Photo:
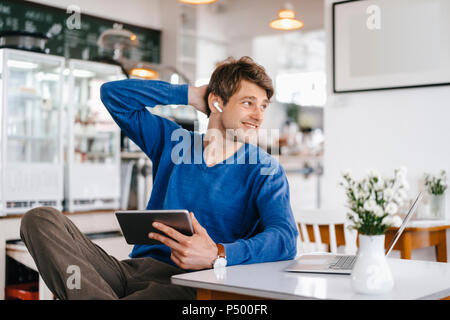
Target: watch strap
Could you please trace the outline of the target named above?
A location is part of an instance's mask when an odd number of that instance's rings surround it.
[[[221,258],[226,258],[225,249],[223,245],[221,244],[216,244],[218,249],[218,257]]]

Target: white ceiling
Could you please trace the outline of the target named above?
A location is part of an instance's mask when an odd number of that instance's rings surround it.
[[[218,10],[226,27],[227,38],[230,40],[265,35],[279,34],[284,31],[274,30],[269,27],[269,22],[277,18],[278,11],[286,1],[291,3],[296,14],[296,18],[302,20],[305,24],[303,30],[307,30],[322,29],[324,24],[324,0],[231,0],[218,0],[216,4],[210,10]]]

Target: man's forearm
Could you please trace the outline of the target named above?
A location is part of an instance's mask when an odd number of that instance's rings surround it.
[[[280,227],[274,227],[266,230],[249,239],[241,239],[231,243],[224,243],[228,265],[255,263],[267,262],[290,259],[296,256],[296,238],[294,234],[290,234],[290,231]]]
[[[128,79],[124,80],[114,81],[103,84],[101,88],[101,97],[102,101],[108,110],[112,113],[116,113],[133,112],[157,105],[182,104],[187,104],[187,85],[172,85],[166,82],[147,80]]]
[[[165,136],[169,136],[172,131],[178,127],[174,122],[152,114],[145,108],[160,105],[180,104],[185,105],[188,103],[188,85],[173,85],[167,82],[147,80],[128,79],[118,81],[108,82],[102,85],[100,92],[102,101],[114,120],[130,139],[135,143],[149,156],[152,161],[158,160],[162,149],[159,148]],[[167,132],[164,136],[161,132]]]

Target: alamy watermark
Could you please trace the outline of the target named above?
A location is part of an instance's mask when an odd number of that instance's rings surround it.
[[[224,160],[224,165],[238,164],[263,164],[260,171],[261,175],[272,175],[277,172],[279,164],[275,157],[279,155],[278,143],[270,144],[270,151],[271,157],[267,155],[267,151],[268,144],[255,148],[255,152],[249,152],[247,158],[245,148],[241,148],[234,152],[236,142],[258,145],[259,141],[279,141],[279,129],[260,129],[258,133],[254,130],[232,129],[225,129],[225,137],[223,132],[217,129],[208,129],[203,140],[209,142],[203,151],[201,136],[194,140],[192,146],[191,134],[185,129],[180,128],[173,131],[171,137],[171,142],[179,142],[173,146],[171,153],[171,161],[175,164],[201,164],[204,158],[214,159],[221,158],[224,154],[233,155]],[[193,152],[197,150],[200,152]]]
[[[75,265],[69,265],[66,271],[69,275],[66,281],[66,285],[69,290],[77,289],[77,290],[81,289],[81,271],[79,266]]]
[[[81,9],[79,6],[75,5],[69,5],[67,8],[66,13],[71,15],[66,19],[66,25],[69,30],[80,30],[81,28]]]
[[[369,30],[380,30],[381,28],[381,9],[379,6],[375,5],[371,5],[367,7],[366,12],[369,15],[366,21],[366,25]]]

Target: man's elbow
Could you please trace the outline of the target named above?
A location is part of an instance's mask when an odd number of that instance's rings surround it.
[[[297,254],[297,246],[298,240],[297,242],[298,235],[299,237],[298,230],[295,228],[293,228],[291,233],[289,236],[287,242],[286,240],[287,254],[287,259],[293,259]]]
[[[284,240],[282,242],[283,249],[282,252],[283,252],[281,256],[280,255],[280,260],[289,260],[295,258],[295,257],[297,253],[297,239],[296,234],[291,233],[289,234],[284,236]]]
[[[102,102],[106,105],[106,102],[109,101],[111,93],[112,92],[114,87],[112,84],[112,82],[107,82],[103,84],[102,84],[100,88],[100,97]]]
[[[297,254],[297,240],[295,237],[294,239],[290,239],[287,252],[287,259],[289,260],[295,258],[295,257]]]

